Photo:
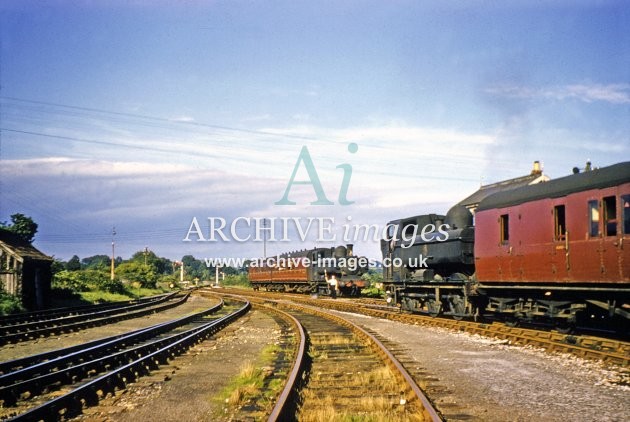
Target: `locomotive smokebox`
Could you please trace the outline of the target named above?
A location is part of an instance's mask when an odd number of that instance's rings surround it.
[[[347,251],[346,247],[342,246],[337,246],[334,250],[334,257],[338,259],[343,258],[345,258],[347,255]]]

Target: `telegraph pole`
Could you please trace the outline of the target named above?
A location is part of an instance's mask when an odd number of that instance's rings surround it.
[[[267,219],[265,218],[263,218],[263,259],[266,259],[266,249],[267,231]]]
[[[114,226],[112,230],[112,246],[111,267],[111,274],[110,276],[112,281],[114,280],[115,276],[115,245],[114,236],[116,235],[115,226]]]

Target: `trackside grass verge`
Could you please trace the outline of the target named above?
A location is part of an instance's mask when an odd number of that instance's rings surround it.
[[[278,355],[282,351],[280,346],[273,344],[265,347],[262,351],[256,362],[247,362],[241,367],[238,375],[230,381],[227,386],[212,400],[221,402],[224,408],[224,413],[229,414],[236,412],[245,407],[248,412],[259,413],[261,417],[271,412],[275,399],[282,389],[287,374],[282,372],[275,372],[273,368]]]

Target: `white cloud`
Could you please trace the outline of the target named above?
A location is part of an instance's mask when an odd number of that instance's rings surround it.
[[[536,88],[513,85],[497,85],[489,87],[485,91],[490,94],[511,98],[532,99],[547,99],[558,100],[575,99],[589,103],[597,101],[607,102],[613,104],[630,104],[630,84],[625,83],[613,84],[593,84],[572,84],[552,87]]]
[[[603,101],[618,104],[626,104],[630,103],[630,84],[615,84],[603,85],[599,84],[591,85],[577,84],[579,85],[566,85],[564,92],[561,91],[556,94],[559,99],[564,99],[565,96],[569,98],[576,98],[586,102],[599,101]]]
[[[268,113],[264,113],[264,114],[255,115],[241,119],[241,121],[246,122],[254,122],[267,121],[271,120],[272,116]]]
[[[182,122],[186,123],[195,122],[195,120],[193,117],[184,115],[182,115],[170,119],[171,121],[176,122]]]
[[[126,240],[130,254],[148,245],[171,257],[193,252],[197,256],[208,252],[199,245],[182,244],[181,240],[193,216],[203,219],[209,216],[235,217],[296,216],[333,216],[339,221],[352,214],[356,224],[381,224],[392,219],[426,211],[445,212],[449,205],[474,191],[487,160],[484,151],[495,143],[494,136],[449,128],[427,128],[390,120],[381,124],[372,122],[363,127],[332,128],[306,124],[257,130],[237,130],[181,125],[135,130],[126,126],[114,126],[109,137],[105,124],[96,135],[81,134],[76,125],[71,136],[81,139],[107,139],[108,144],[65,141],[58,155],[24,159],[4,159],[0,168],[2,195],[14,198],[24,209],[10,210],[3,207],[0,214],[23,211],[37,214],[43,239],[54,239],[46,245],[56,254],[88,256],[103,247],[101,238],[95,239],[94,251],[87,248],[69,254],[55,248],[72,249],[75,244],[55,244],[54,238],[65,232],[77,236],[77,242],[91,243],[90,233],[109,233],[114,224],[121,233],[128,233]],[[312,185],[294,185],[289,196],[298,205],[282,207],[274,204],[282,197],[303,146],[308,148],[327,198],[337,204],[333,206],[311,206],[316,199]],[[348,206],[339,205],[339,195],[345,173],[339,164],[347,164],[353,168],[346,198],[355,203]],[[238,253],[238,247],[256,248],[260,245],[229,245],[230,254]],[[348,148],[352,141],[359,146],[355,154]],[[302,167],[297,178],[308,178]],[[62,130],[54,127],[50,133]]]

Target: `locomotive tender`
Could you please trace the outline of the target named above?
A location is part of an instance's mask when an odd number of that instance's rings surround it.
[[[281,291],[301,293],[308,293],[329,294],[329,288],[327,280],[333,276],[337,279],[340,293],[344,296],[359,296],[362,288],[368,287],[369,283],[360,277],[368,270],[368,258],[353,255],[353,245],[349,245],[326,248],[316,248],[283,254],[274,259],[261,259],[261,266],[249,266],[249,280],[255,290],[262,288],[268,291]]]
[[[578,322],[590,321],[595,326],[615,325],[627,334],[630,318],[630,161],[576,174],[549,181],[495,193],[480,201],[474,217],[466,207],[457,204],[444,215],[429,214],[390,222],[391,226],[403,231],[409,225],[448,224],[448,240],[416,238],[411,245],[391,237],[381,240],[382,256],[397,264],[384,268],[384,279],[389,303],[413,312],[450,315],[457,318],[494,314],[511,323],[538,321],[553,322],[560,329],[569,329]],[[426,266],[417,266],[412,257],[425,256]]]

